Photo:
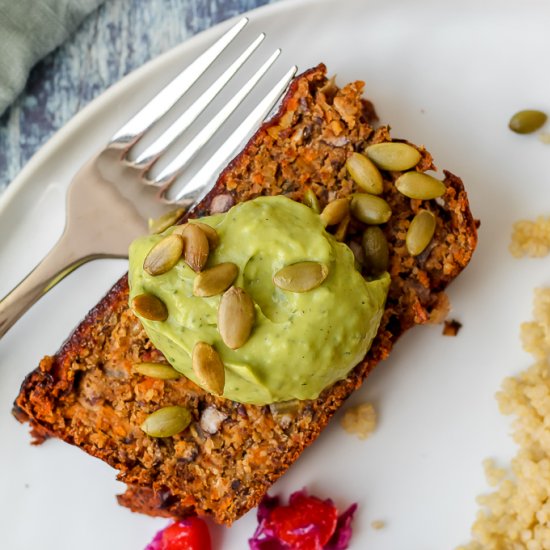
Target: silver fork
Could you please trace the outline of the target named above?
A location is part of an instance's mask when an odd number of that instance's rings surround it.
[[[206,108],[252,54],[266,36],[262,32],[243,52],[191,106],[157,139],[134,160],[130,160],[129,153],[155,123],[164,116],[197,81],[247,24],[248,18],[243,18],[173,80],[119,130],[111,138],[105,148],[89,160],[74,177],[67,192],[67,210],[65,228],[61,238],[31,273],[0,301],[0,338],[43,295],[76,268],[91,260],[101,258],[126,258],[130,241],[147,231],[148,219],[157,217],[174,208],[175,203],[192,209],[213,186],[217,175],[257,126],[268,114],[284,92],[298,69],[294,66],[288,70],[185,186],[171,200],[167,195],[167,190],[189,163],[219,129],[273,64],[282,50],[277,49],[257,71],[207,124],[192,138],[188,144],[156,177],[150,174],[151,167]]]

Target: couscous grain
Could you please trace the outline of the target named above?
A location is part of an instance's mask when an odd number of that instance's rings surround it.
[[[547,255],[550,251],[550,217],[539,216],[536,220],[520,220],[514,224],[509,249],[512,255],[517,258],[526,256],[531,257],[542,257]]]
[[[478,497],[477,501],[481,507],[472,529],[473,541],[456,550],[550,550],[550,288],[535,290],[534,321],[521,324],[521,338],[524,349],[533,355],[535,361],[533,365],[515,377],[506,378],[496,397],[502,414],[514,416],[513,437],[519,447],[517,455],[513,458],[509,471],[496,467],[491,460],[486,460],[484,464],[487,481],[497,489],[492,493]]]
[[[364,403],[362,404],[348,408],[344,414],[341,421],[341,425],[346,432],[357,435],[360,439],[366,439],[372,434],[376,427],[377,417],[376,412],[372,404],[368,403]]]

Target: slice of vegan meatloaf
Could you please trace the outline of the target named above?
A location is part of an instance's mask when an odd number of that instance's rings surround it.
[[[443,289],[467,266],[477,242],[477,224],[472,216],[461,180],[448,172],[444,172],[445,194],[440,199],[427,201],[409,199],[396,190],[394,183],[401,172],[383,171],[384,195],[394,214],[382,227],[389,244],[391,285],[378,335],[366,357],[346,378],[325,390],[316,400],[269,406],[245,405],[208,394],[186,378],[162,380],[141,375],[132,368],[135,363],[164,361],[162,354],[153,347],[141,325],[128,306],[128,278],[123,277],[83,321],[56,355],[45,357],[23,383],[14,411],[18,419],[30,422],[36,443],[54,435],[107,462],[119,471],[118,478],[128,485],[126,493],[118,497],[120,503],[140,513],[167,516],[206,515],[228,525],[257,504],[268,489],[315,439],[337,409],[377,364],[387,356],[398,337],[412,325],[442,321],[449,306]],[[354,82],[340,89],[328,78],[323,64],[295,78],[276,116],[260,128],[244,149],[222,173],[215,187],[191,214],[192,218],[229,209],[233,204],[263,195],[284,195],[298,201],[311,201],[312,191],[322,207],[330,201],[359,191],[344,166],[349,156],[371,144],[392,141],[388,127],[372,128],[376,118],[372,105],[362,98],[363,82]],[[150,438],[139,428],[146,416],[161,407],[178,404],[189,409],[194,419],[188,429],[171,438]],[[436,215],[436,230],[430,245],[416,257],[409,255],[405,242],[407,230],[418,209],[428,209]],[[360,243],[364,225],[351,218],[334,228],[363,261]],[[434,170],[431,155],[422,147],[416,147],[422,156],[416,171]],[[368,276],[368,265],[363,265],[363,273]]]

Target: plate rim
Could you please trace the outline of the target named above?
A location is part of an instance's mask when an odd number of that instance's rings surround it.
[[[79,130],[81,124],[86,124],[98,110],[101,111],[105,105],[116,99],[117,95],[125,92],[128,87],[132,87],[135,81],[144,77],[155,64],[169,63],[175,59],[187,48],[193,48],[202,39],[207,40],[222,27],[244,16],[260,12],[261,17],[268,16],[273,13],[284,14],[286,10],[299,9],[310,4],[317,5],[327,4],[335,0],[291,0],[279,0],[279,2],[260,7],[228,19],[194,35],[133,71],[111,86],[94,99],[51,136],[48,140],[31,158],[18,175],[6,188],[0,197],[0,217],[8,213],[4,208],[9,206],[12,200],[18,197],[17,193],[26,191],[26,186],[36,170],[42,169],[42,163],[52,154],[58,154],[59,148]],[[419,5],[429,6],[434,4],[434,0],[416,0]],[[528,5],[534,7],[538,5],[549,6],[539,0],[530,0]],[[512,0],[502,0],[502,7],[506,8],[516,3]],[[368,2],[375,5],[380,4],[380,0],[364,0],[366,6]],[[497,5],[497,1],[493,0],[489,3],[485,4],[485,8]],[[476,2],[469,0],[464,0],[465,7]],[[449,0],[448,5],[453,6],[459,4],[454,0]],[[354,0],[345,0],[345,3],[354,3]],[[398,4],[406,0],[397,0]]]

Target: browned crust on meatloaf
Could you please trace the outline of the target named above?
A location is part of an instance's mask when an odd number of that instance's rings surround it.
[[[396,191],[393,182],[399,173],[384,173],[384,195],[394,213],[384,228],[391,250],[390,270],[392,283],[379,332],[365,360],[346,378],[323,392],[317,400],[301,402],[295,417],[273,414],[271,408],[240,404],[207,394],[188,380],[164,381],[145,377],[131,370],[135,362],[163,360],[162,354],[153,347],[135,316],[128,308],[128,282],[124,276],[88,316],[54,357],[45,357],[38,368],[25,379],[16,402],[17,417],[29,419],[36,440],[54,435],[109,463],[120,472],[118,478],[128,484],[128,491],[118,501],[133,510],[153,515],[180,516],[195,514],[212,516],[218,522],[230,523],[258,503],[269,487],[317,436],[346,398],[358,387],[373,367],[387,357],[397,338],[412,325],[441,320],[448,304],[443,289],[469,262],[477,241],[476,226],[460,179],[445,171],[446,193],[442,201],[425,202],[408,199]],[[283,194],[301,202],[306,189],[313,189],[323,205],[334,198],[348,195],[357,190],[345,170],[345,162],[351,151],[362,151],[367,144],[390,140],[388,127],[373,129],[374,112],[370,104],[361,98],[363,84],[357,81],[338,90],[327,78],[322,64],[295,79],[277,116],[257,132],[242,153],[231,163],[218,180],[215,188],[194,212],[195,217],[209,212],[212,199],[219,194],[230,195],[236,203],[262,195]],[[146,416],[159,407],[176,404],[187,406],[195,417],[189,429],[170,439],[148,438],[138,427]],[[429,248],[415,259],[405,249],[405,234],[412,218],[420,207],[432,210],[437,216],[436,234]],[[201,413],[211,405],[227,416],[213,435],[200,428]],[[347,241],[359,242],[362,228],[357,222],[350,222]],[[418,146],[423,157],[416,170],[434,169],[430,154]]]

